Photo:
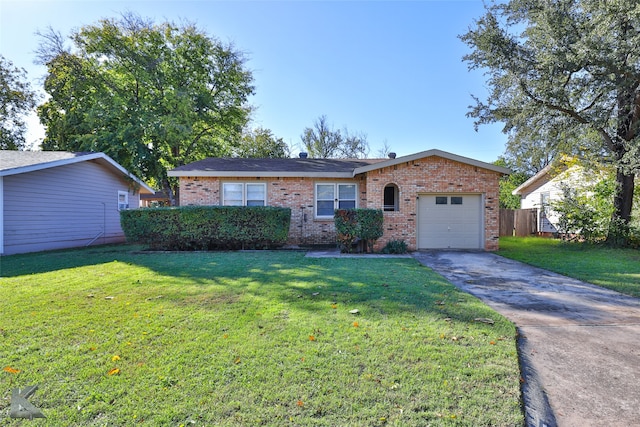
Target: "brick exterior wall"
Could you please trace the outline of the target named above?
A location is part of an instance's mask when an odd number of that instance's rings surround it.
[[[410,250],[417,249],[417,199],[420,194],[439,193],[483,194],[485,228],[485,239],[484,250],[498,250],[499,220],[498,192],[500,173],[438,157],[433,156],[371,171],[351,179],[291,178],[244,178],[180,177],[180,205],[221,205],[222,182],[244,182],[267,183],[267,205],[291,208],[292,214],[289,238],[289,244],[311,245],[318,244],[334,244],[336,240],[333,219],[315,219],[315,183],[357,183],[358,207],[383,209],[384,186],[394,183],[398,189],[398,211],[384,213],[384,235],[377,243],[375,249],[379,250],[390,240],[405,240]]]

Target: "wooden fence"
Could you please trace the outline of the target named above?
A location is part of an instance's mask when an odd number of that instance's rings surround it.
[[[536,234],[538,231],[537,222],[537,209],[519,209],[515,210],[507,209],[500,209],[499,217],[499,232],[500,236],[513,236],[524,237]]]

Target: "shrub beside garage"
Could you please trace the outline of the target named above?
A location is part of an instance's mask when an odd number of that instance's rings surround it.
[[[132,243],[143,243],[153,250],[206,250],[267,249],[282,246],[287,242],[292,211],[288,208],[265,207],[217,206],[186,206],[182,207],[140,209],[121,211],[121,225],[128,241]]]

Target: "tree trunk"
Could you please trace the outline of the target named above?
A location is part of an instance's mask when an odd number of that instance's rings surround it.
[[[166,178],[164,181],[163,179],[163,188],[166,192],[170,202],[170,206],[178,206],[179,202],[179,196],[178,191],[174,191],[170,183]]]
[[[614,209],[607,237],[607,243],[613,246],[624,246],[628,243],[629,225],[630,224],[633,200],[635,175],[624,171],[623,166],[619,165],[617,166],[616,180],[617,186],[613,201]]]

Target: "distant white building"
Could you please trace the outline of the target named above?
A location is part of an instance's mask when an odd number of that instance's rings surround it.
[[[103,153],[80,153],[45,151],[24,151],[0,150],[0,255],[4,255],[109,243],[123,242],[125,238],[120,223],[120,209],[138,208],[141,194],[154,194],[150,187]]]
[[[521,209],[528,209],[536,208],[538,212],[537,224],[539,233],[557,233],[558,215],[551,207],[552,203],[562,200],[564,196],[563,187],[568,186],[575,189],[583,189],[596,183],[603,176],[593,171],[588,171],[582,166],[574,162],[566,160],[548,165],[528,180],[515,189],[512,194],[521,196]]]

